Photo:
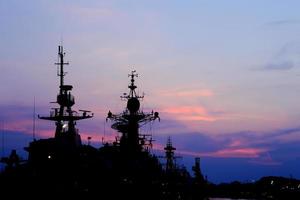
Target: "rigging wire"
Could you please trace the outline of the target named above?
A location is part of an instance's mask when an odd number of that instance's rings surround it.
[[[104,130],[102,131],[104,131],[102,139],[102,146],[104,144],[106,135],[106,121],[104,118],[103,128]]]
[[[4,150],[5,152],[4,141],[4,123],[5,122],[1,121],[1,135],[2,133],[1,137],[2,135],[1,142],[2,146],[1,153],[2,154],[1,157],[4,157],[4,152],[5,154]]]
[[[33,134],[32,137],[33,135],[33,140],[36,140],[35,134],[36,130],[36,106],[35,101],[35,97],[34,95],[34,100],[33,105],[34,103],[33,108]]]

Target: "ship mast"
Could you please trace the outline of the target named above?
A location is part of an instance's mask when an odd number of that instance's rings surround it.
[[[62,87],[64,84],[64,75],[65,77],[66,73],[64,73],[64,65],[69,65],[69,64],[67,61],[65,64],[64,59],[65,53],[63,51],[63,46],[58,46],[58,53],[59,61],[61,62],[57,63],[54,64],[59,66],[59,71],[58,69],[57,76],[61,77],[60,78],[60,94],[62,94]]]
[[[175,156],[175,152],[176,148],[172,145],[172,142],[170,137],[169,136],[165,147],[164,148],[165,152],[165,156],[161,158],[165,158],[166,160],[166,172],[173,172],[176,168],[177,167],[176,164],[176,159],[181,157],[179,156]]]
[[[126,110],[119,114],[113,114],[110,110],[108,113],[107,119],[111,119],[114,122],[111,127],[116,130],[122,133],[120,141],[120,145],[122,149],[133,151],[141,151],[146,143],[145,140],[145,136],[140,138],[139,132],[139,128],[143,125],[149,122],[159,118],[159,113],[157,112],[145,113],[140,110],[140,100],[145,97],[137,95],[135,90],[137,87],[135,84],[135,77],[138,77],[138,75],[135,70],[128,75],[130,78],[130,83],[128,87],[129,89],[129,94],[125,93],[120,98],[127,101],[127,105]],[[152,138],[148,141],[152,142]]]
[[[93,117],[93,113],[90,114],[90,111],[84,110],[80,110],[79,109],[80,113],[76,111],[72,110],[72,107],[75,103],[75,99],[71,92],[73,85],[64,85],[64,78],[66,74],[64,71],[64,66],[69,64],[68,62],[64,62],[64,58],[65,54],[63,50],[63,46],[58,46],[58,52],[59,62],[54,64],[58,65],[58,70],[57,75],[60,79],[59,92],[56,102],[51,103],[56,103],[60,106],[57,108],[52,108],[52,111],[50,112],[50,116],[37,116],[41,119],[55,121],[56,125],[55,138],[66,138],[77,145],[81,145],[81,140],[78,131],[75,127],[76,121]]]

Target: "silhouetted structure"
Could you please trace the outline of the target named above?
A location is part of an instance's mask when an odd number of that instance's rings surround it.
[[[197,157],[195,159],[195,164],[192,168],[192,169],[194,172],[194,176],[195,182],[199,183],[200,184],[204,183],[205,181],[201,171],[200,163],[200,159],[201,158]]]
[[[69,163],[74,164],[72,160],[77,158],[78,153],[78,149],[81,145],[81,138],[75,126],[77,120],[90,118],[94,115],[87,114],[91,111],[80,110],[81,113],[73,110],[72,107],[75,103],[75,99],[71,92],[73,86],[64,84],[64,77],[66,74],[64,71],[64,65],[68,65],[69,63],[64,62],[64,58],[65,54],[63,51],[63,47],[59,45],[58,52],[59,62],[54,64],[58,65],[58,72],[57,74],[60,78],[59,92],[56,99],[56,102],[51,103],[57,103],[59,107],[52,108],[52,111],[50,112],[50,116],[37,116],[41,119],[52,121],[54,121],[56,126],[55,134],[55,138],[43,139],[31,142],[28,148],[25,149],[29,152],[29,162],[33,165],[40,165],[41,163],[46,166],[49,165],[49,162],[53,163],[53,160],[60,161],[68,165]]]
[[[75,99],[71,92],[73,85],[64,85],[64,77],[66,74],[64,71],[64,65],[68,65],[70,63],[65,63],[64,60],[65,53],[63,51],[63,47],[59,46],[58,54],[60,63],[54,63],[59,66],[58,72],[57,74],[60,78],[59,94],[57,96],[56,102],[51,102],[59,104],[59,108],[51,108],[54,110],[50,112],[50,116],[38,117],[41,119],[47,120],[54,121],[56,125],[55,138],[62,138],[63,140],[67,140],[77,146],[81,145],[81,139],[77,129],[75,127],[76,121],[79,120],[90,118],[94,115],[86,114],[91,111],[82,110],[78,110],[82,112],[81,114],[76,111],[72,110],[72,107],[75,103]]]
[[[122,133],[120,141],[120,145],[123,151],[139,152],[139,151],[143,150],[143,146],[147,144],[151,144],[152,140],[152,136],[150,135],[151,139],[147,140],[146,135],[141,136],[139,133],[140,126],[145,124],[156,119],[160,119],[158,112],[145,113],[140,110],[140,99],[144,98],[144,96],[138,96],[135,90],[137,87],[134,82],[135,82],[135,77],[139,77],[137,73],[136,75],[136,71],[132,71],[132,73],[128,75],[131,79],[131,84],[127,87],[130,89],[129,94],[125,93],[120,97],[127,100],[127,105],[126,110],[119,114],[114,114],[109,111],[107,118],[113,120],[112,128]]]
[[[166,161],[165,167],[165,171],[168,173],[170,173],[177,169],[176,163],[176,159],[180,158],[180,156],[175,156],[175,152],[176,148],[172,145],[171,137],[168,137],[168,139],[165,147],[164,148],[165,152],[165,156],[159,158],[164,158]]]
[[[149,151],[152,146],[152,135],[143,135],[139,133],[139,128],[144,125],[159,118],[158,112],[145,113],[140,107],[140,99],[145,98],[136,94],[135,77],[139,76],[133,70],[130,75],[129,94],[124,93],[121,97],[127,101],[125,110],[119,114],[114,114],[109,110],[107,118],[113,121],[112,128],[121,133],[121,138],[112,144],[108,143],[98,149],[91,145],[91,137],[88,137],[88,145],[82,144],[79,132],[76,128],[76,121],[93,117],[93,114],[86,110],[76,111],[72,109],[76,99],[71,95],[72,86],[64,84],[64,65],[69,64],[64,62],[63,46],[59,46],[58,54],[59,58],[58,67],[58,75],[60,79],[59,91],[55,103],[59,106],[52,109],[49,116],[39,116],[40,119],[54,121],[56,127],[54,137],[32,141],[26,149],[28,153],[28,160],[20,165],[20,160],[14,150],[10,157],[1,160],[9,166],[0,176],[0,188],[11,195],[16,191],[21,192],[23,196],[36,197],[41,197],[40,194],[58,195],[65,194],[69,197],[79,194],[84,194],[86,199],[101,194],[102,199],[166,199],[170,200],[185,199],[204,199],[203,192],[200,197],[196,191],[202,191],[205,183],[201,178],[200,162],[196,162],[194,169],[196,178],[192,178],[184,167],[178,167],[175,163],[176,156],[173,154],[176,149],[169,138],[165,148],[166,168],[163,168],[158,158]]]
[[[263,177],[257,181],[242,183],[238,181],[234,181],[230,183],[223,183],[216,185],[211,184],[209,187],[210,196],[215,197],[219,197],[237,199],[246,199],[281,200],[296,200],[300,199],[300,180],[295,179],[291,178],[279,177],[269,176],[267,177]]]
[[[76,125],[76,121],[93,117],[92,112],[85,110],[76,111],[72,109],[75,103],[75,98],[71,95],[72,86],[64,84],[64,65],[69,64],[64,61],[63,47],[59,46],[58,54],[59,58],[58,67],[58,75],[60,79],[59,90],[55,103],[59,106],[52,109],[49,116],[39,116],[40,119],[54,121],[56,127],[54,136],[46,139],[34,140],[25,148],[28,152],[28,160],[21,159],[16,150],[12,150],[9,156],[1,158],[1,162],[7,164],[4,172],[0,173],[0,191],[2,196],[29,198],[57,197],[61,198],[65,196],[69,198],[84,194],[84,199],[93,199],[97,197],[104,199],[140,199],[177,200],[181,199],[188,200],[196,200],[207,199],[207,196],[216,197],[264,199],[300,199],[300,181],[292,178],[274,177],[264,177],[256,182],[246,183],[235,182],[216,185],[210,183],[203,177],[200,164],[200,158],[195,158],[195,163],[192,169],[194,173],[193,178],[184,167],[179,167],[176,163],[175,149],[169,136],[164,148],[166,161],[165,168],[156,155],[151,154],[149,150],[152,146],[152,135],[143,135],[139,133],[139,128],[144,125],[159,118],[158,112],[145,113],[141,108],[140,101],[145,96],[139,96],[136,92],[135,78],[137,74],[133,70],[130,75],[129,94],[124,93],[121,98],[126,100],[126,107],[124,111],[118,114],[114,114],[109,110],[107,118],[113,121],[112,128],[121,133],[121,138],[112,143],[107,143],[98,149],[91,145],[91,137],[87,137],[87,145],[82,144],[80,135]],[[32,130],[35,134],[35,126]]]
[[[15,149],[13,149],[10,154],[9,157],[5,157],[1,158],[1,162],[5,163],[6,165],[6,170],[11,170],[18,167],[21,161],[21,160]]]

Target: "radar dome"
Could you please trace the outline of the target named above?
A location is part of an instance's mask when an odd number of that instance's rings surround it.
[[[136,98],[130,98],[129,100],[128,98],[127,105],[127,109],[132,113],[134,113],[138,111],[140,107],[140,103],[138,99]]]

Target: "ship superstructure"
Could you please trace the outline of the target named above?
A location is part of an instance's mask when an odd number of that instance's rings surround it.
[[[66,85],[64,82],[64,78],[66,74],[64,70],[64,66],[69,64],[68,62],[64,62],[64,58],[65,54],[63,51],[63,46],[58,46],[58,52],[59,62],[54,64],[58,65],[58,70],[57,74],[60,78],[59,92],[57,96],[56,102],[51,102],[57,104],[60,106],[52,109],[51,113],[50,111],[50,116],[39,116],[40,119],[55,121],[56,128],[55,135],[56,138],[68,138],[69,140],[73,140],[74,144],[79,145],[81,144],[81,139],[78,133],[78,129],[75,129],[76,121],[86,119],[93,117],[93,113],[90,114],[90,111],[84,110],[79,110],[79,113],[71,108],[75,103],[75,99],[71,92],[73,85]]]
[[[144,96],[139,96],[136,92],[135,77],[139,77],[136,71],[132,71],[129,75],[130,79],[130,83],[128,87],[129,89],[129,94],[125,93],[120,97],[126,100],[127,104],[126,108],[122,113],[118,114],[114,114],[109,110],[107,118],[113,121],[112,128],[123,134],[122,135],[120,141],[120,145],[123,150],[128,151],[141,151],[144,145],[151,144],[152,140],[152,135],[140,135],[139,132],[139,128],[143,125],[152,121],[159,119],[160,120],[158,112],[144,113],[140,108],[140,100],[144,98]],[[148,139],[147,136],[151,136]]]
[[[121,139],[111,144],[106,144],[99,148],[93,147],[90,142],[92,137],[88,137],[88,145],[82,144],[79,132],[76,127],[76,121],[94,117],[92,112],[85,110],[76,111],[72,108],[75,104],[75,99],[71,92],[73,86],[64,84],[65,71],[64,66],[69,64],[63,60],[65,55],[62,45],[58,47],[58,75],[60,79],[59,90],[55,103],[57,107],[52,108],[49,116],[39,116],[40,119],[54,121],[56,126],[54,137],[44,139],[34,140],[25,148],[28,152],[28,160],[21,164],[14,150],[8,159],[2,159],[8,166],[6,171],[0,175],[0,186],[11,195],[16,188],[24,196],[32,198],[36,197],[41,198],[40,194],[52,195],[56,197],[64,195],[71,197],[84,194],[86,199],[93,199],[97,195],[104,199],[163,199],[168,200],[191,199],[200,199],[197,192],[201,184],[197,181],[193,182],[187,170],[176,165],[175,149],[169,137],[165,150],[166,167],[165,169],[156,156],[147,149],[152,146],[152,135],[146,135],[139,132],[140,127],[156,120],[160,120],[158,112],[144,112],[141,108],[141,100],[145,97],[137,94],[135,80],[138,76],[134,70],[130,73],[129,94],[125,93],[120,97],[126,101],[126,107],[124,111],[118,114],[114,114],[109,110],[107,118],[112,121],[112,128],[121,133]],[[196,162],[194,169],[196,177],[201,176],[200,162]]]
[[[170,138],[169,136],[165,147],[164,148],[165,152],[165,156],[161,158],[165,158],[166,162],[165,167],[166,172],[168,173],[172,172],[177,169],[176,163],[176,159],[181,157],[177,156],[175,156],[175,152],[176,148],[173,145],[171,140],[171,136]]]
[[[58,46],[58,54],[59,62],[54,64],[58,65],[57,75],[59,78],[59,91],[55,102],[50,102],[59,106],[52,108],[49,116],[37,116],[41,119],[45,120],[54,121],[56,126],[54,137],[52,138],[36,140],[30,143],[30,145],[26,149],[29,153],[28,162],[34,166],[38,166],[37,169],[42,168],[48,168],[50,163],[56,166],[72,165],[76,160],[80,154],[81,140],[78,129],[76,127],[76,121],[86,119],[93,117],[93,113],[86,110],[82,110],[76,111],[72,109],[75,103],[75,99],[71,92],[74,86],[65,84],[65,80],[64,80],[66,73],[64,70],[64,66],[70,64],[64,61],[65,53],[63,50],[63,46]]]

